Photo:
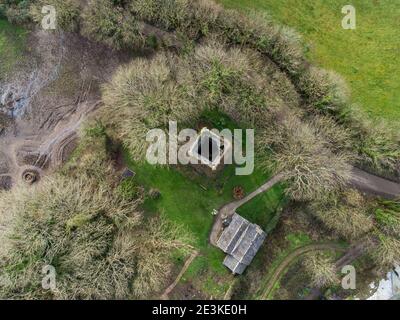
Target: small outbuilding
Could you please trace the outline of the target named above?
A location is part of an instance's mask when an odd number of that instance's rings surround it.
[[[250,223],[250,222],[236,213],[225,223],[226,226],[217,242],[217,246],[224,251],[227,255],[223,263],[227,267],[235,274],[242,274],[244,271],[250,264],[266,238],[266,234],[258,225]]]

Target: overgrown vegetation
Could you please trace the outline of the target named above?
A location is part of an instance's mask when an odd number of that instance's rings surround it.
[[[27,23],[30,19],[30,14],[29,10],[30,6],[33,1],[29,0],[0,0],[0,17],[6,17],[11,23],[22,24]]]
[[[306,254],[303,261],[303,265],[306,272],[308,274],[311,276],[311,285],[318,287],[323,287],[331,285],[336,284],[339,280],[334,263],[332,257],[325,253],[316,251]]]
[[[377,226],[372,236],[370,241],[374,242],[374,246],[371,246],[371,254],[375,261],[382,269],[389,268],[400,263],[400,247],[399,226],[400,204],[400,200],[377,200],[376,208],[374,213]]]
[[[247,17],[233,10],[225,10],[211,1],[205,0],[190,1],[186,0],[171,0],[165,1],[141,0],[121,1],[102,0],[92,1],[84,8],[80,24],[84,35],[95,40],[104,42],[109,45],[118,48],[140,47],[151,42],[145,40],[154,37],[154,31],[146,32],[144,23],[152,24],[165,31],[174,32],[185,42],[196,41],[205,36],[214,35],[231,44],[249,47],[272,59],[281,69],[286,71],[299,92],[306,98],[304,105],[310,114],[327,114],[333,116],[339,124],[351,130],[352,149],[359,154],[359,162],[369,169],[382,174],[398,177],[399,159],[399,138],[384,126],[383,133],[384,138],[375,131],[375,125],[370,123],[365,115],[360,115],[361,111],[353,108],[342,80],[336,75],[308,64],[304,54],[304,47],[296,33],[285,27],[278,26],[266,16],[254,15]],[[76,16],[70,8],[65,15],[66,20]],[[14,1],[5,3],[6,8],[18,7]],[[71,8],[72,0],[66,5]]]
[[[118,49],[123,48],[141,48],[144,44],[144,38],[139,31],[139,27],[137,19],[127,10],[121,5],[123,1],[101,0],[91,0],[88,6],[85,7],[82,16],[82,34],[97,41],[103,42],[110,46]]]
[[[140,207],[143,200],[140,196],[126,198],[114,186],[116,182],[108,159],[104,137],[89,135],[85,137],[77,158],[73,159],[64,170],[65,175],[60,173],[45,179],[33,189],[24,185],[17,186],[10,192],[1,192],[0,197],[1,236],[2,244],[0,251],[0,274],[2,281],[0,292],[1,298],[14,298],[35,299],[40,298],[63,299],[113,299],[144,298],[160,291],[164,286],[172,267],[172,254],[177,251],[183,254],[190,252],[193,239],[184,229],[162,217],[143,218]],[[56,289],[52,291],[44,290],[41,284],[42,268],[47,265],[52,265],[56,271]]]
[[[320,202],[313,203],[310,209],[313,215],[314,215],[324,223],[327,227],[336,232],[345,239],[350,241],[359,239],[363,236],[367,235],[373,228],[374,222],[371,214],[372,204],[365,199],[361,194],[354,190],[350,189],[350,190],[343,192],[340,197],[327,197]]]
[[[288,108],[284,107],[284,102],[277,93],[271,90],[263,91],[267,86],[266,80],[257,75],[256,70],[263,69],[263,62],[256,56],[248,56],[237,48],[226,49],[220,44],[214,42],[196,48],[193,54],[183,58],[173,55],[160,54],[151,60],[136,59],[127,67],[122,67],[116,74],[112,81],[104,87],[103,99],[106,105],[102,111],[104,120],[113,134],[125,144],[137,161],[143,160],[148,144],[144,143],[148,129],[167,128],[170,118],[183,126],[198,118],[204,110],[218,109],[244,125],[256,128],[260,154],[267,172],[271,172],[271,157],[275,166],[276,172],[282,174],[282,180],[289,180],[291,184],[287,194],[296,199],[311,199],[322,197],[324,193],[335,191],[346,183],[349,175],[348,157],[345,153],[329,151],[329,143],[310,126],[302,122],[299,116]]]
[[[368,199],[356,191],[351,189],[342,193],[339,198],[331,197],[327,197],[322,201],[313,203],[310,207],[311,213],[325,225],[341,237],[348,241],[363,241],[366,245],[368,251],[378,267],[383,270],[390,268],[395,265],[400,261],[399,238],[399,217],[400,209],[398,201]]]
[[[171,268],[171,253],[176,250],[186,252],[194,240],[177,226],[180,219],[196,237],[213,264],[222,257],[205,248],[207,231],[212,221],[203,216],[220,204],[217,196],[202,185],[189,190],[187,181],[178,174],[163,168],[155,168],[153,173],[142,163],[147,148],[145,135],[152,128],[166,129],[170,120],[178,121],[181,127],[192,126],[206,113],[220,113],[239,126],[256,130],[257,164],[264,169],[263,178],[273,172],[278,182],[285,181],[286,193],[296,201],[307,202],[314,216],[339,237],[352,241],[365,237],[371,255],[379,266],[386,267],[398,262],[400,257],[398,202],[374,202],[353,191],[344,191],[350,172],[350,164],[356,164],[376,173],[396,178],[400,165],[399,136],[383,126],[378,127],[352,106],[346,84],[337,74],[319,69],[307,62],[300,38],[294,31],[277,25],[266,17],[253,14],[250,18],[232,10],[226,10],[208,0],[170,0],[90,1],[81,8],[79,1],[52,1],[58,12],[58,27],[68,31],[78,31],[87,38],[104,43],[114,49],[140,49],[152,44],[152,49],[159,49],[158,39],[172,34],[178,45],[165,46],[178,52],[163,50],[151,57],[141,57],[120,68],[109,83],[102,87],[104,107],[99,114],[105,126],[97,126],[87,131],[75,155],[59,174],[42,182],[28,198],[28,188],[20,186],[11,192],[0,194],[0,207],[8,221],[2,254],[3,279],[11,280],[0,294],[5,297],[44,297],[49,294],[40,289],[37,279],[43,264],[53,264],[60,273],[60,289],[52,294],[51,298],[113,298],[146,297],[161,289]],[[130,165],[149,173],[143,188],[156,187],[161,190],[161,198],[144,202],[145,209],[168,207],[163,218],[142,215],[139,209],[145,190],[132,178],[119,182],[109,157],[110,141],[121,142],[127,151]],[[18,23],[41,20],[42,1],[3,1],[0,11],[12,21]],[[305,266],[313,276],[314,285],[329,285],[334,279],[332,261],[320,256],[311,256]],[[194,197],[204,187],[211,201],[177,207],[183,192]],[[185,210],[200,214],[197,218],[187,217]],[[171,190],[171,181],[179,185]],[[68,197],[61,196],[66,189]]]

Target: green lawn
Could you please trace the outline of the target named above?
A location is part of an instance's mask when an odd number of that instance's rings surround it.
[[[182,225],[192,233],[197,239],[196,247],[202,253],[193,263],[181,281],[189,281],[203,292],[215,297],[221,297],[229,286],[231,279],[229,271],[223,267],[222,262],[224,258],[223,252],[209,245],[208,239],[214,218],[211,211],[233,200],[233,187],[241,185],[247,192],[251,192],[268,180],[269,176],[256,168],[252,175],[246,176],[237,176],[233,165],[226,166],[222,172],[214,179],[207,178],[195,172],[193,168],[186,166],[166,168],[153,166],[147,163],[139,164],[132,162],[126,154],[126,162],[135,171],[137,182],[148,190],[155,187],[161,192],[161,196],[158,200],[147,199],[144,204],[144,208],[147,215],[160,214],[164,215],[174,222]],[[278,185],[266,193],[260,195],[237,211],[251,221],[260,225],[266,230],[272,230],[275,225],[279,211],[285,200],[283,186]],[[232,122],[222,115],[214,113],[204,115],[219,129],[218,125],[229,127],[233,126]],[[199,281],[205,277],[206,281]]]
[[[391,0],[354,0],[350,1],[334,0],[218,0],[229,8],[237,8],[245,10],[255,9],[259,12],[269,12],[274,19],[299,31],[304,37],[308,46],[308,55],[311,60],[324,68],[333,70],[345,77],[351,87],[353,101],[361,106],[373,118],[384,118],[396,124],[400,124],[400,2]],[[354,5],[357,11],[357,30],[344,30],[341,26],[342,17],[341,8],[348,4]]]
[[[5,74],[11,71],[16,64],[22,57],[25,46],[25,43],[27,31],[23,28],[12,25],[5,20],[0,18],[0,81]]]

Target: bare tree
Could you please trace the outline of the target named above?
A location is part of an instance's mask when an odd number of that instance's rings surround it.
[[[327,286],[338,283],[338,277],[336,273],[336,269],[334,261],[327,255],[323,253],[319,252],[311,252],[305,256],[303,261],[303,265],[306,271],[311,277],[312,285],[320,287]]]

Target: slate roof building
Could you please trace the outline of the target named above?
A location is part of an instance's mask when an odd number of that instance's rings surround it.
[[[217,246],[224,251],[227,255],[223,263],[227,267],[235,274],[242,274],[246,268],[250,264],[266,238],[266,234],[258,225],[250,223],[250,222],[239,215],[235,213],[231,218],[227,227],[223,231],[217,242]]]

